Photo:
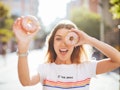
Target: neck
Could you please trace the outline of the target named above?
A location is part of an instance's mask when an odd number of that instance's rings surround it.
[[[62,60],[56,59],[55,62],[57,64],[71,64],[71,60]]]

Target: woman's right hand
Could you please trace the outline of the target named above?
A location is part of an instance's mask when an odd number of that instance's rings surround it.
[[[25,49],[23,48],[28,48],[31,41],[36,34],[40,29],[40,27],[38,27],[36,31],[32,33],[26,33],[22,27],[21,25],[23,17],[18,18],[14,23],[13,26],[13,31],[17,39],[18,45],[18,50],[20,48]]]

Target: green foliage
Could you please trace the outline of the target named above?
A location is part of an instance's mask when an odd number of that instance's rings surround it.
[[[13,33],[11,27],[12,29],[12,25],[14,21],[11,17],[8,17],[9,13],[9,11],[8,7],[4,5],[4,4],[0,2],[0,42],[5,42],[6,43],[13,37]]]
[[[7,29],[0,29],[0,41],[4,42],[8,42],[12,37],[13,36],[13,32]]]
[[[113,19],[120,19],[120,0],[110,0],[110,4],[112,4],[112,7],[111,5],[110,11],[113,15]]]
[[[99,39],[100,35],[100,16],[94,13],[88,11],[87,9],[83,8],[77,8],[73,10],[70,15],[72,16],[70,17],[73,22],[78,26],[78,28],[84,31],[90,35]]]
[[[111,5],[112,4],[115,4],[119,2],[120,2],[120,0],[110,0]]]
[[[1,37],[0,41],[2,42],[6,42],[6,43],[13,37],[13,33],[11,27],[12,29],[12,26],[13,22],[14,22],[12,18],[4,18],[3,21],[0,22],[0,23],[2,26],[0,28],[0,37]]]
[[[5,28],[10,29],[11,29],[12,26],[14,22],[15,21],[11,18],[6,18],[4,24],[5,22]]]
[[[5,17],[8,15],[9,11],[8,7],[4,5],[4,4],[0,2],[0,18]]]

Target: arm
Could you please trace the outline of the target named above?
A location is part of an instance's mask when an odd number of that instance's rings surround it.
[[[108,59],[104,59],[99,61],[97,67],[97,69],[96,73],[99,74],[107,72],[115,69],[119,67],[120,65],[120,52],[116,50],[116,49],[109,45],[105,43],[94,38],[89,38],[89,43],[87,44],[89,44],[96,48],[101,52],[108,57]]]
[[[31,34],[26,34],[22,29],[20,25],[21,25],[22,17],[20,18],[18,18],[15,22],[13,26],[13,31],[17,39],[18,45],[18,53],[21,54],[26,53],[28,51],[29,47],[29,45],[32,39],[38,31],[38,30],[35,32]],[[28,65],[28,61],[26,60],[28,60],[27,55],[25,56],[19,56],[18,54],[18,73],[19,79],[20,81],[23,86],[33,85],[39,82],[40,80],[40,78],[38,74],[37,74],[31,78],[30,79],[30,74]]]
[[[97,69],[96,73],[99,74],[107,72],[115,69],[119,67],[120,67],[120,52],[111,46],[107,44],[92,37],[88,35],[82,31],[74,29],[71,30],[75,32],[79,35],[79,38],[80,36],[79,42],[76,46],[84,44],[88,44],[94,47],[100,51],[102,53],[108,57],[107,59],[100,60],[97,65]]]
[[[18,73],[19,79],[22,85],[25,86],[29,86],[37,84],[40,80],[39,74],[37,74],[31,77],[30,76],[29,68],[28,67],[27,56],[23,57],[18,57]]]

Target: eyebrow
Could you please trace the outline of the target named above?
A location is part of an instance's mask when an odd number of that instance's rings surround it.
[[[55,35],[55,37],[60,36],[58,37],[62,37],[62,35]]]

